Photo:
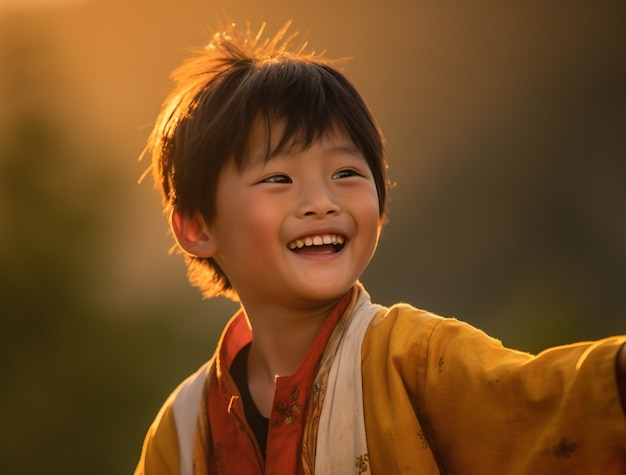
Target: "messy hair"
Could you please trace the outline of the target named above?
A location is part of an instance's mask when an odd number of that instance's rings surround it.
[[[264,122],[268,135],[271,127],[279,121],[283,126],[282,135],[273,149],[267,149],[266,159],[295,143],[305,149],[316,140],[338,128],[347,134],[363,155],[372,172],[378,195],[380,216],[384,218],[387,195],[386,163],[382,135],[363,99],[350,82],[336,67],[334,63],[313,52],[306,52],[306,43],[297,48],[291,48],[295,34],[288,35],[289,22],[272,38],[262,40],[264,26],[254,35],[249,27],[239,32],[233,23],[213,36],[209,44],[171,74],[176,86],[166,99],[148,141],[146,150],[152,153],[151,167],[156,187],[161,191],[165,214],[169,216],[174,208],[181,214],[189,217],[200,216],[209,225],[216,215],[215,198],[220,170],[232,159],[237,170],[242,171],[246,164],[250,133],[257,121]],[[185,255],[190,283],[200,288],[205,298],[222,295],[237,299],[236,293],[226,275],[214,259]]]

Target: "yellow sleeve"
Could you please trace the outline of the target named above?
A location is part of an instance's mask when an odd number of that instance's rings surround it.
[[[422,385],[418,396],[421,418],[430,434],[434,452],[440,463],[454,473],[566,474],[626,474],[626,423],[618,392],[615,369],[617,352],[626,339],[622,337],[552,348],[536,356],[503,348],[500,342],[465,324],[452,319],[442,319],[434,328],[428,342]]]
[[[420,473],[536,475],[547,474],[626,475],[626,420],[617,389],[615,366],[617,353],[626,336],[553,348],[536,356],[504,348],[501,343],[469,325],[423,312],[405,304],[390,308],[385,316],[374,321],[367,333],[362,351],[365,419],[372,473]]]
[[[178,438],[173,413],[173,408],[174,394],[167,399],[149,429],[145,438],[140,459],[133,475],[179,475],[180,467]]]

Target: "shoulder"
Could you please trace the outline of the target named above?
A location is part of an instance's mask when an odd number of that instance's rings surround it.
[[[517,352],[503,348],[501,342],[469,324],[452,317],[443,317],[428,311],[419,309],[405,303],[399,303],[380,311],[371,322],[363,341],[362,356],[364,367],[375,368],[376,373],[383,370],[382,366],[388,366],[385,370],[397,373],[402,377],[420,381],[425,384],[426,375],[432,371],[439,372],[443,364],[453,364],[457,367],[464,367],[470,364],[476,364],[483,359],[502,355],[502,352],[517,354]]]
[[[136,475],[143,475],[148,473],[165,474],[174,474],[179,473],[179,459],[178,440],[175,422],[173,412],[174,392],[168,398],[162,406],[154,420],[150,426],[145,437],[139,462],[134,473]]]
[[[500,341],[490,337],[481,330],[469,324],[452,317],[444,317],[425,310],[419,309],[407,303],[398,303],[390,307],[384,309],[377,314],[370,324],[366,338],[370,344],[380,344],[387,340],[389,344],[404,347],[439,345],[446,345],[454,341],[458,344],[458,340],[480,341],[484,344],[501,347]]]
[[[147,432],[142,449],[142,453],[134,475],[153,473],[158,474],[163,473],[174,474],[179,473],[181,466],[181,458],[188,459],[186,453],[181,454],[180,449],[185,447],[193,449],[197,418],[201,399],[204,393],[208,376],[213,366],[213,359],[211,359],[181,383],[170,395],[162,406]],[[188,462],[184,459],[183,465]]]
[[[387,308],[383,307],[371,321],[364,338],[361,353],[364,372],[371,371],[376,374],[383,372],[398,373],[407,375],[419,373],[429,355],[428,348],[434,332],[439,326],[447,324],[445,318],[404,303],[399,303]]]

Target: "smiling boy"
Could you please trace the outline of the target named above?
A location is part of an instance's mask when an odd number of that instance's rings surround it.
[[[227,295],[242,304],[225,329],[213,358],[172,393],[149,430],[135,474],[359,474],[626,473],[626,422],[624,415],[626,374],[626,336],[550,349],[537,356],[506,349],[500,343],[468,325],[401,304],[386,308],[373,304],[359,280],[376,248],[385,216],[387,178],[382,136],[359,93],[331,63],[313,55],[288,52],[287,26],[269,41],[231,28],[215,35],[206,49],[175,72],[176,88],[167,99],[148,143],[153,153],[153,170],[178,246],[184,251],[190,279],[206,296]]]

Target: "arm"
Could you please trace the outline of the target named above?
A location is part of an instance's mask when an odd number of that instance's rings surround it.
[[[443,466],[464,473],[566,473],[570,474],[619,473],[626,462],[626,421],[624,417],[624,396],[626,392],[626,351],[623,336],[550,348],[535,356],[509,350],[459,322],[443,321],[433,332],[429,342],[427,369],[431,376],[425,382],[422,418],[430,425],[430,445],[435,448]],[[468,440],[479,440],[478,444],[467,444]]]
[[[618,389],[620,394],[623,409],[626,415],[626,344],[624,344],[618,352],[616,363],[616,372]]]

